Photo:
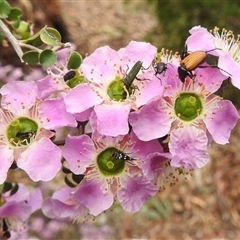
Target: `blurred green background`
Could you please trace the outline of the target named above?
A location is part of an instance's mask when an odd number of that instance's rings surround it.
[[[191,29],[193,26],[200,25],[208,29],[212,29],[216,26],[220,28],[220,29],[230,27],[232,31],[236,33],[240,33],[240,27],[239,23],[240,19],[240,1],[228,0],[223,0],[219,1],[209,0],[201,1],[197,0],[181,1],[177,0],[173,1],[163,0],[148,0],[151,4],[156,14],[162,29],[161,34],[163,34],[163,45],[170,49],[177,51],[183,48],[185,39],[187,38],[189,29]],[[157,28],[152,31],[157,33],[159,28]],[[149,35],[149,39],[151,39],[151,35]]]

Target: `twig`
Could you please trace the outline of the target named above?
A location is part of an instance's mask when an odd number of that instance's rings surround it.
[[[22,59],[23,52],[20,46],[19,47],[19,43],[18,40],[14,37],[10,31],[6,26],[0,18],[0,28],[5,36],[6,36],[9,41],[12,45],[15,51],[20,59],[21,62],[25,62]]]

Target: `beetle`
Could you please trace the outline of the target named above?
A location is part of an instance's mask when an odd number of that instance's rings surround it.
[[[141,61],[137,61],[133,66],[131,69],[122,80],[126,89],[126,91],[131,93],[134,89],[138,89],[138,87],[133,85],[134,84],[132,84],[135,79],[139,81],[147,80],[149,79],[141,79],[137,78],[137,75],[142,68],[143,62]],[[124,97],[126,97],[125,95]]]
[[[167,69],[167,63],[161,62],[160,62],[156,64],[154,68],[155,72],[155,75],[158,79],[157,74],[160,74],[166,71]]]
[[[128,91],[131,89],[132,83],[135,80],[133,79],[142,80],[138,78],[137,79],[137,74],[138,74],[142,67],[143,63],[142,61],[137,61],[133,66],[129,72],[130,73],[127,73],[123,80],[122,80],[125,86]]]
[[[113,159],[121,160],[125,161],[129,161],[136,160],[136,159],[130,157],[124,153],[119,151],[114,152],[111,156]]]
[[[173,67],[170,63],[158,62],[159,63],[155,64],[154,68],[155,72],[155,76],[161,81],[162,84],[162,80],[156,75],[159,74],[163,73],[165,74],[166,69],[167,71],[167,66],[168,64]]]
[[[70,70],[70,71],[66,73],[63,77],[63,78],[65,82],[75,77],[76,76],[76,72],[74,70]]]
[[[197,68],[205,68],[209,67],[221,69],[222,71],[227,72],[217,66],[219,57],[208,53],[215,50],[219,48],[216,48],[211,50],[205,51],[200,50],[189,53],[187,51],[187,45],[181,55],[180,67],[179,65],[178,70],[179,79],[183,82],[184,82],[186,77],[188,76],[192,78],[194,78],[194,74],[191,72]],[[201,66],[202,62],[203,64],[205,62],[209,64],[209,66]]]
[[[20,131],[16,133],[16,137],[21,138],[19,139],[24,139],[32,137],[35,133],[36,135],[36,131],[30,131],[22,132],[24,131]]]

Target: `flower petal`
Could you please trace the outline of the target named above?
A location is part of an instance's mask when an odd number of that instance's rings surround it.
[[[96,114],[97,118],[97,130],[100,134],[108,136],[114,136],[123,135],[127,134],[129,130],[128,121],[128,117],[130,112],[131,106],[131,104],[123,104],[119,103],[121,104],[112,104],[114,105],[103,104],[96,106],[95,106],[94,110]]]
[[[7,109],[12,112],[18,113],[20,110],[21,114],[24,110],[26,111],[32,107],[35,103],[37,95],[37,87],[34,81],[13,81],[4,85],[0,90],[0,94],[2,94],[1,104],[3,108]]]
[[[42,102],[39,107],[39,113],[41,117],[41,121],[43,122],[43,126],[47,129],[56,129],[58,128],[67,126],[72,127],[76,127],[77,123],[75,119],[72,114],[71,114],[66,111],[66,107],[64,102],[62,98],[55,98],[53,99],[48,99]]]
[[[66,204],[62,202],[57,199],[53,199],[49,198],[45,200],[44,201],[42,207],[43,214],[48,217],[51,218],[63,218],[70,217],[75,214],[76,214],[76,206],[74,205]]]
[[[7,177],[7,173],[14,160],[14,157],[13,150],[8,148],[7,146],[3,147],[0,147],[0,179],[0,184],[1,184],[5,181]]]
[[[187,49],[190,52],[199,51],[197,50],[202,49],[202,51],[206,51],[211,50],[216,48],[215,45],[214,36],[205,28],[199,26],[191,29],[190,32],[191,34],[186,41]]]
[[[37,98],[40,99],[45,99],[51,95],[54,92],[58,90],[57,85],[49,75],[46,76],[46,77],[37,81],[36,80],[36,84],[38,88]]]
[[[113,197],[112,193],[108,190],[106,191],[102,185],[102,183],[98,181],[94,180],[83,180],[80,184],[78,190],[73,194],[74,198],[84,205],[89,209],[90,214],[96,216],[102,212],[108,209],[112,206],[113,202]]]
[[[101,103],[103,100],[98,95],[95,91],[93,91],[89,85],[84,83],[77,86],[70,91],[69,92],[64,98],[64,99],[66,106],[67,111],[73,114],[74,113],[80,113],[96,105]]]
[[[41,180],[44,181],[48,181],[54,178],[59,170],[61,169],[61,151],[57,146],[52,143],[52,141],[47,138],[42,138],[36,142],[32,143],[24,152],[19,155],[21,156],[17,159],[17,163],[18,167],[26,171],[29,176],[33,181],[37,181]]]
[[[219,68],[220,68],[226,71],[227,72],[222,71],[222,73],[228,77],[231,77],[231,81],[233,85],[234,86],[239,89],[240,89],[240,82],[239,78],[240,72],[240,68],[239,64],[235,63],[230,54],[226,54],[221,56],[220,55],[218,64]]]
[[[209,160],[209,155],[207,151],[207,147],[208,141],[206,134],[203,130],[192,127],[184,127],[186,128],[181,128],[173,130],[170,135],[169,150],[172,155],[171,166],[176,167],[181,167],[189,169],[200,168],[206,165]]]
[[[146,79],[142,81],[136,81],[136,87],[137,85],[138,89],[136,89],[136,94],[133,94],[136,96],[136,100],[135,103],[137,107],[140,107],[147,103],[152,99],[156,97],[160,98],[161,96],[162,98],[163,90],[163,86],[165,85],[162,85],[160,80],[154,75],[155,73],[153,70],[139,76],[140,79]],[[139,88],[139,93],[141,94],[138,94],[138,90]]]
[[[126,181],[123,186],[119,189],[117,193],[117,197],[119,201],[124,209],[125,210],[129,212],[136,212],[140,210],[140,209],[147,200],[152,197],[157,193],[158,189],[158,188],[146,179],[145,177],[141,176],[136,176],[133,178],[127,178]]]
[[[142,169],[144,176],[146,176],[149,180],[153,181],[158,179],[157,178],[166,170],[164,168],[162,168],[166,166],[164,164],[169,161],[170,158],[171,160],[171,154],[169,153],[154,152],[150,154],[149,154],[145,160],[144,158],[144,161],[142,165]],[[162,165],[163,167],[161,167]]]
[[[147,141],[165,136],[169,131],[171,126],[171,122],[170,118],[168,114],[166,114],[166,109],[161,102],[162,101],[154,101],[144,106],[139,110],[130,114],[129,121],[132,127],[134,132],[140,140]]]
[[[93,81],[93,82],[102,84],[102,83],[111,81],[115,78],[116,72],[115,66],[119,66],[121,62],[118,52],[112,49],[108,46],[104,46],[97,49],[89,56],[85,58],[81,66],[81,69],[84,75],[89,81]]]
[[[157,53],[157,48],[149,43],[145,42],[131,41],[127,46],[126,48],[121,49],[118,51],[121,57],[122,61],[128,64],[129,69],[131,69],[132,68],[134,63],[138,61],[142,61],[143,62],[143,66],[145,69],[150,67],[149,66],[151,65],[156,53]],[[128,61],[131,60],[131,62]]]
[[[62,149],[62,153],[64,158],[66,159],[69,169],[75,174],[83,174],[89,166],[94,159],[95,154],[96,156],[96,151],[93,143],[91,139],[88,135],[74,136],[72,136],[68,135],[66,139],[65,144]]]
[[[216,142],[220,144],[225,144],[229,142],[229,139],[231,131],[234,127],[236,124],[239,118],[239,114],[234,106],[230,101],[226,100],[220,100],[218,104],[214,109],[209,109],[209,113],[207,114],[207,118],[203,119],[206,125],[208,130],[212,136],[215,142]]]

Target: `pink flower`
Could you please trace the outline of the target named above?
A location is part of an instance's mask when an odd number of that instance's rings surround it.
[[[57,52],[58,58],[57,62],[52,67],[47,69],[47,71],[48,75],[43,78],[39,79],[36,83],[38,87],[38,91],[37,98],[40,99],[44,99],[50,97],[58,97],[61,95],[63,95],[70,90],[73,86],[74,85],[83,81],[84,81],[84,77],[80,75],[79,71],[77,69],[73,70],[71,70],[74,74],[74,79],[70,79],[74,82],[68,83],[70,82],[65,79],[65,74],[69,73],[69,69],[67,67],[68,62],[70,54],[72,49],[67,48],[63,48],[65,49],[62,49]]]
[[[3,194],[2,195],[2,199],[4,199],[4,203],[0,208],[0,218],[4,221],[0,223],[0,225],[3,224],[3,225],[7,231],[18,231],[22,230],[27,227],[26,226],[27,221],[31,214],[37,210],[40,209],[43,199],[42,200],[42,195],[39,189],[38,189],[34,192],[30,194],[29,190],[22,184],[18,184],[19,188],[17,192],[11,196],[10,191]]]
[[[76,126],[76,121],[72,115],[66,112],[64,103],[62,99],[53,99],[40,102],[36,100],[38,90],[36,84],[32,81],[13,81],[3,86],[0,90],[2,96],[0,114],[1,115],[0,122],[0,155],[2,160],[0,170],[0,181],[1,183],[5,181],[8,170],[15,159],[18,167],[26,171],[30,178],[34,181],[40,181],[38,180],[49,181],[54,177],[61,168],[61,151],[50,139],[54,134],[51,130],[59,128],[63,126]]]
[[[156,48],[148,43],[131,41],[127,47],[119,50],[118,52],[106,46],[99,48],[92,54],[84,60],[81,66],[81,70],[88,82],[80,84],[70,91],[64,98],[66,105],[68,111],[73,114],[80,113],[88,109],[93,109],[95,116],[90,118],[90,124],[94,120],[97,124],[91,127],[102,135],[113,136],[123,135],[127,134],[129,130],[128,121],[128,117],[131,109],[136,109],[143,105],[155,96],[161,95],[163,89],[158,78],[155,77],[153,69],[146,71],[140,68],[149,68],[156,53]],[[129,73],[133,70],[138,69],[136,73],[137,77],[144,80],[140,81],[137,80]]]
[[[45,199],[42,206],[42,210],[44,214],[45,215],[50,218],[63,219],[68,218],[74,221],[80,222],[84,220],[89,212],[87,208],[83,205],[81,204],[75,199],[73,197],[74,190],[68,187],[64,187],[59,190],[54,192],[53,196],[50,198]]]
[[[124,209],[131,212],[137,212],[146,200],[155,195],[158,189],[155,185],[150,182],[142,173],[141,166],[149,153],[156,152],[163,152],[160,144],[155,140],[147,142],[139,141],[133,133],[131,136],[117,137],[100,137],[92,139],[86,135],[78,136],[74,137],[69,135],[63,148],[63,155],[66,160],[70,170],[75,174],[85,174],[84,180],[79,184],[78,188],[74,194],[74,198],[89,209],[90,214],[95,216],[112,206],[115,195],[118,199]]]
[[[215,26],[214,30],[209,32],[207,29],[199,26],[195,26],[190,31],[190,35],[186,41],[186,46],[187,44],[188,51],[192,52],[200,50],[204,51],[215,50],[208,53],[213,55],[218,56],[218,61],[217,65],[220,71],[225,77],[230,77],[233,85],[240,89],[240,83],[239,79],[240,71],[240,56],[239,43],[238,45],[239,39],[239,35],[236,40],[232,31],[228,31],[225,29],[222,30],[221,34],[219,34],[219,29]],[[216,78],[211,78],[211,81],[216,81]],[[209,71],[206,68],[201,71]],[[221,82],[219,82],[219,87],[221,86]],[[200,81],[200,77],[198,80]]]
[[[171,165],[175,167],[194,168],[198,168],[202,167],[207,163],[209,156],[208,157],[207,147],[211,139],[220,144],[227,144],[230,136],[230,132],[236,124],[239,118],[238,112],[230,101],[222,99],[210,92],[207,85],[199,84],[197,80],[198,75],[195,80],[188,78],[183,85],[178,79],[174,84],[165,86],[164,97],[150,103],[144,106],[138,111],[131,113],[129,120],[135,134],[143,141],[147,141],[165,136],[166,134],[170,134],[170,139],[169,146],[172,157]]]

